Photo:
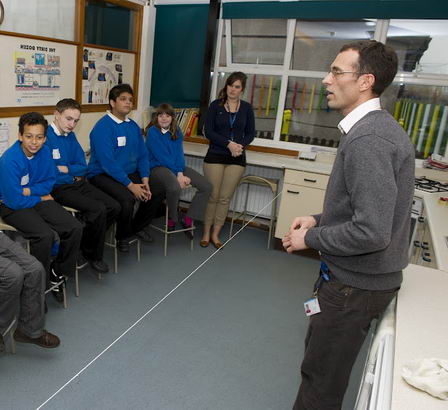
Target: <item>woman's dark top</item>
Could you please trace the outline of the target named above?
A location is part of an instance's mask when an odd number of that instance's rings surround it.
[[[239,110],[235,113],[229,113],[225,108],[221,100],[215,100],[210,105],[206,116],[205,129],[205,136],[210,142],[208,151],[203,162],[210,163],[231,164],[245,166],[246,162],[245,150],[241,156],[236,157],[232,157],[231,153],[227,146],[231,140],[246,147],[252,142],[255,136],[255,122],[254,113],[251,105],[247,101],[240,100]]]

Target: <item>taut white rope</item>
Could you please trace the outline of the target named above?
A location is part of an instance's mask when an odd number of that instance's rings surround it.
[[[46,400],[35,410],[39,410],[55,397],[58,394],[74,380],[77,378],[98,359],[112,347],[131,330],[137,325],[172,294],[194,274],[220,251],[237,235],[265,209],[281,195],[281,191],[254,216],[250,219],[234,234],[224,243],[222,247],[216,250],[198,266],[186,277],[180,282],[169,292],[154,305],[133,324],[118,337],[108,346],[88,363]]]

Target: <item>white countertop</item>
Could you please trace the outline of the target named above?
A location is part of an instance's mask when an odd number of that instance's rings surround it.
[[[448,273],[415,265],[409,265],[404,271],[404,280],[398,295],[396,317],[396,333],[394,371],[392,399],[392,410],[435,410],[448,408],[448,402],[436,398],[409,385],[401,376],[401,370],[404,365],[413,359],[434,358],[448,359],[447,343],[448,339]]]
[[[302,160],[294,157],[281,155],[258,152],[247,150],[246,155],[247,163],[251,165],[255,165],[273,168],[286,169],[284,168],[291,169],[311,172],[321,174],[329,175],[331,172],[332,164],[323,162]],[[208,149],[208,145],[198,143],[184,142],[184,154],[193,156],[204,157]]]
[[[438,269],[448,272],[448,244],[445,237],[448,237],[448,203],[439,200],[440,196],[447,197],[448,193],[427,193],[417,190],[416,190],[414,195],[423,198],[425,208],[432,241]]]

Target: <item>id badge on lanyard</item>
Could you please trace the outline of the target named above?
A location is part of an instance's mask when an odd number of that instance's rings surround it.
[[[306,316],[311,316],[315,314],[320,313],[321,311],[318,299],[318,292],[321,286],[324,281],[329,281],[330,279],[328,266],[323,262],[321,262],[320,273],[319,279],[317,283],[316,287],[313,293],[313,297],[310,299],[304,302],[304,309]]]

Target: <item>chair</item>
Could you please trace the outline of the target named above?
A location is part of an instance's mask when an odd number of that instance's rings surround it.
[[[178,233],[182,232],[186,232],[190,231],[192,233],[192,237],[190,241],[190,247],[192,252],[194,245],[194,231],[196,228],[194,222],[190,228],[177,229],[172,231],[168,230],[168,219],[169,212],[168,205],[166,200],[164,200],[165,208],[165,223],[163,227],[158,226],[150,223],[150,227],[164,234],[164,256],[167,256],[167,252],[168,240],[169,235]],[[192,186],[190,185],[185,188],[189,188]]]
[[[11,350],[11,353],[14,354],[16,353],[16,346],[14,338],[14,333],[17,322],[18,321],[15,317],[7,328],[2,334],[3,339],[6,343],[6,339],[8,335],[10,339]]]
[[[87,260],[85,262],[79,265],[76,262],[75,277],[75,296],[79,298],[79,271],[88,265],[88,264]],[[79,213],[79,210],[66,206],[63,208],[72,214],[72,216],[76,218],[76,214]],[[97,272],[97,276],[98,280],[101,280],[102,276],[100,272]]]
[[[45,294],[47,294],[51,291],[54,290],[60,286],[62,287],[63,297],[63,305],[65,309],[67,308],[66,287],[66,280],[64,277],[63,279],[55,284],[45,291]],[[0,218],[0,231],[3,231],[18,232],[16,228],[6,223]],[[26,245],[28,253],[30,253],[30,245],[29,240],[26,240]]]
[[[272,207],[269,225],[269,233],[267,245],[267,249],[270,249],[270,243],[273,231],[273,227],[276,219],[277,199],[279,180],[252,175],[246,175],[241,178],[239,182],[235,196],[231,222],[229,238],[232,237],[233,227],[235,220],[243,216],[242,225],[243,226],[246,220],[247,208],[250,189],[251,185],[268,187],[270,189],[275,199],[272,205]],[[243,184],[247,184],[245,203],[243,211],[237,214],[235,209],[238,202],[239,193],[238,189]]]
[[[110,247],[114,249],[114,273],[118,273],[118,253],[116,235],[116,222],[114,222],[106,235],[105,245]],[[141,259],[141,241],[137,238],[133,238],[135,239],[130,240],[129,245],[137,244],[137,259],[139,263]]]

